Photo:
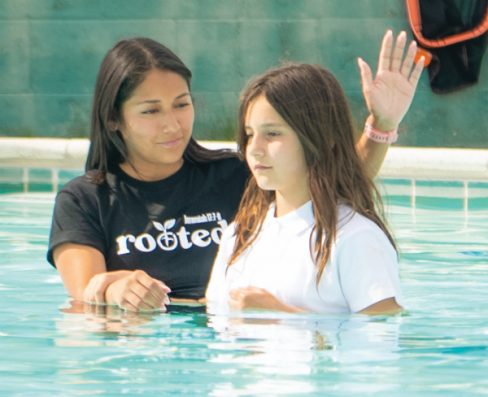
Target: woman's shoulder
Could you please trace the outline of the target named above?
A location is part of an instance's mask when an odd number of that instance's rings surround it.
[[[81,175],[76,177],[67,182],[60,190],[58,194],[61,195],[66,194],[78,197],[96,196],[107,190],[109,184],[107,180],[110,176],[106,175],[104,181],[98,181],[95,174],[89,171]]]
[[[212,160],[206,163],[200,163],[202,166],[206,165],[207,167],[219,170],[222,172],[231,172],[234,170],[242,170],[247,168],[245,161],[244,163],[236,154],[235,158],[234,156],[226,158]]]
[[[241,161],[238,157],[230,157],[228,158],[213,160],[203,163],[197,163],[193,165],[195,167],[205,174],[207,178],[211,178],[215,180],[227,180],[231,182],[234,181],[241,183],[247,179],[249,175],[249,171],[245,162]]]
[[[67,182],[60,190],[60,193],[70,193],[74,194],[78,193],[85,192],[94,188],[93,184],[89,180],[88,174],[84,174],[76,177]]]

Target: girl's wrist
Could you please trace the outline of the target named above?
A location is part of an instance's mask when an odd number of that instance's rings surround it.
[[[383,131],[376,128],[372,125],[366,122],[364,129],[364,134],[371,140],[378,143],[389,144],[395,143],[397,141],[398,137],[397,129],[396,128],[392,130],[387,131]]]
[[[370,114],[366,120],[366,124],[368,124],[372,126],[375,130],[382,132],[387,132],[391,131],[398,130],[398,123],[393,122],[389,120],[376,118],[376,117]]]

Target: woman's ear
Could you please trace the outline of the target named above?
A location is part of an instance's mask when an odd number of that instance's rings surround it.
[[[114,132],[118,130],[119,128],[119,123],[116,121],[109,121],[107,125],[108,129],[110,132]]]

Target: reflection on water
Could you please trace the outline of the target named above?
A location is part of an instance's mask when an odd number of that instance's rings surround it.
[[[251,312],[244,315],[208,316],[200,308],[188,305],[172,306],[169,313],[133,314],[112,308],[68,303],[58,274],[44,261],[53,195],[26,195],[20,200],[0,199],[0,395],[27,396],[135,395],[222,396],[303,396],[347,396],[351,395],[398,396],[486,396],[488,388],[488,231],[488,202],[467,213],[445,209],[413,209],[404,205],[392,205],[386,209],[400,249],[401,275],[407,312],[400,316],[391,317],[295,315]]]
[[[106,354],[91,361],[72,361],[69,369],[62,370],[63,376],[76,377],[79,384],[94,380],[93,375],[102,370],[105,380],[135,373],[146,382],[154,378],[154,374],[162,373],[175,379],[185,374],[206,380],[206,395],[255,395],[267,390],[272,394],[289,395],[300,395],[318,392],[319,385],[328,378],[327,383],[339,381],[341,366],[357,366],[361,368],[378,362],[390,376],[396,370],[384,363],[398,360],[398,340],[402,317],[381,317],[371,318],[364,316],[327,317],[310,315],[293,315],[257,312],[233,317],[208,316],[203,313],[190,313],[187,308],[167,314],[144,315],[126,312],[110,307],[97,308],[91,305],[73,304],[62,308],[60,316],[56,320],[55,346],[62,348],[92,348],[93,355],[97,356],[95,346]],[[326,388],[333,390],[336,386],[330,385]]]

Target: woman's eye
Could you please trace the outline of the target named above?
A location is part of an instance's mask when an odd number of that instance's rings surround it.
[[[149,109],[142,111],[142,114],[153,114],[159,112],[159,109]]]
[[[267,136],[272,137],[276,137],[281,135],[281,133],[276,131],[269,131],[267,134]]]
[[[177,108],[184,108],[190,105],[190,103],[180,103],[175,106]]]

